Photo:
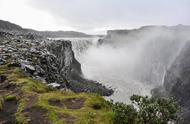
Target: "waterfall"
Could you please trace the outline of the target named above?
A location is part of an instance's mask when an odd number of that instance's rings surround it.
[[[183,42],[179,42],[178,40],[171,39],[167,37],[161,38],[156,36],[153,38],[148,38],[140,39],[140,41],[136,40],[131,42],[127,42],[121,45],[116,46],[112,44],[104,44],[98,45],[98,37],[94,38],[62,38],[65,40],[71,40],[73,50],[78,61],[81,63],[82,71],[85,77],[86,78],[98,81],[99,82],[108,87],[115,89],[115,93],[107,99],[114,99],[112,100],[128,103],[129,101],[129,97],[134,94],[145,95],[151,95],[150,91],[156,87],[160,86],[162,84],[166,70],[172,62],[173,58],[175,58],[178,52],[183,45]]]
[[[92,47],[96,47],[98,43],[98,38],[94,37],[96,38],[73,38],[67,39],[71,41],[73,50],[75,54],[75,56],[78,61],[82,61],[81,58],[82,60],[82,55],[84,55],[87,50]]]

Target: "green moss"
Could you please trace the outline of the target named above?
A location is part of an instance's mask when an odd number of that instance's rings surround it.
[[[64,122],[58,118],[58,113],[54,112],[56,111],[50,110],[52,111],[48,111],[48,117],[52,124],[63,124]]]
[[[3,107],[4,100],[3,97],[0,97],[0,111]]]
[[[16,96],[14,95],[9,95],[4,98],[6,100],[4,101],[9,101],[16,100]]]
[[[16,114],[15,113],[16,118],[16,122],[19,124],[27,124],[27,120],[22,112],[23,112],[24,108],[25,108],[26,102],[28,100],[24,99],[21,99],[19,102],[19,103]]]
[[[20,83],[24,84],[22,86],[22,90],[25,92],[31,91],[29,92],[43,93],[47,92],[47,88],[44,83],[43,85],[41,82],[34,80],[30,78],[23,78],[25,79],[21,79],[17,80],[16,84],[17,82],[19,84]]]
[[[8,80],[13,82],[19,86],[21,86],[22,91],[25,92],[33,92],[42,93],[47,92],[47,88],[48,90],[47,86],[39,81],[35,80],[30,77],[27,77],[23,72],[23,71],[17,68],[15,69],[13,69],[11,74],[9,74],[8,79]]]
[[[72,116],[77,118],[76,121],[77,124],[85,124],[92,123],[97,124],[95,123],[106,124],[112,124],[112,119],[113,115],[111,110],[107,104],[106,106],[106,101],[100,96],[95,94],[79,93],[78,94],[72,93],[67,93],[67,91],[63,92],[62,92],[57,91],[49,93],[41,94],[39,98],[38,105],[41,106],[50,112],[51,117],[50,120],[51,120],[55,123],[59,123],[54,121],[55,120],[57,120],[56,116],[57,114],[55,113],[67,113]],[[52,106],[48,104],[48,100],[54,98],[58,99],[62,101],[67,98],[86,98],[86,100],[83,107],[79,109],[68,109],[65,107]],[[95,110],[94,105],[98,105],[100,109],[96,109]],[[68,95],[65,95],[66,94]],[[52,116],[53,115],[55,116]]]
[[[88,93],[73,93],[72,91],[68,90],[63,91],[55,90],[50,90],[46,85],[39,81],[33,79],[25,75],[23,71],[18,68],[10,68],[5,65],[6,66],[0,66],[0,73],[6,75],[8,80],[8,81],[13,83],[18,87],[19,87],[23,95],[19,98],[17,111],[15,114],[17,123],[22,124],[27,124],[27,118],[26,118],[23,110],[25,109],[27,101],[27,94],[34,94],[38,96],[38,98],[35,105],[33,106],[44,108],[47,112],[47,116],[49,120],[52,124],[61,124],[66,123],[64,119],[60,118],[59,115],[66,114],[72,117],[73,121],[77,124],[112,124],[113,117],[113,113],[111,109],[105,100],[100,96],[96,94]],[[79,109],[67,109],[66,105],[62,106],[58,106],[50,105],[48,101],[51,99],[55,99],[55,98],[61,101],[62,103],[65,99],[70,98],[85,98],[86,102],[85,100],[83,107]],[[7,99],[11,99],[14,97],[12,96],[7,96],[6,100]],[[1,103],[0,106],[1,108]]]
[[[0,68],[0,74],[5,73],[3,72],[8,71],[7,68],[8,68],[7,65],[1,65]]]

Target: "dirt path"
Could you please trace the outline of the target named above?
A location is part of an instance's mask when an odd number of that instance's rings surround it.
[[[18,106],[17,101],[18,100],[14,99],[12,100],[4,101],[2,108],[0,111],[0,124],[16,124],[15,121],[16,123],[15,119],[15,115],[17,108],[17,104]]]

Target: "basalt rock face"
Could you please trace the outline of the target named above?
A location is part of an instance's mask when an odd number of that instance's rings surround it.
[[[51,77],[51,74],[56,72],[58,75],[56,76],[64,79],[61,79],[65,81],[65,83],[57,83],[60,84],[65,84],[66,86],[67,87],[76,92],[93,92],[98,93],[102,95],[110,95],[114,91],[106,89],[105,87],[101,85],[97,82],[90,80],[85,79],[82,74],[81,68],[81,64],[75,59],[74,54],[72,50],[72,46],[70,41],[62,41],[58,40],[60,41],[54,41],[49,43],[47,46],[48,51],[52,54],[55,58],[49,61],[46,62],[50,64],[48,67],[52,68],[46,70],[53,70],[53,72],[50,72],[50,75],[46,77]],[[52,80],[56,80],[55,78]],[[44,65],[42,64],[41,64],[42,66]]]
[[[60,41],[62,40],[57,41],[42,39],[35,39],[35,37],[23,37],[13,35],[13,36],[3,33],[3,36],[7,37],[0,37],[0,64],[9,64],[9,66],[19,67],[23,69],[27,74],[36,79],[42,80],[50,85],[55,86],[61,88],[69,88],[76,92],[93,92],[98,93],[102,95],[111,95],[113,91],[107,89],[103,86],[94,81],[86,80],[82,75],[81,66],[79,62],[75,59],[74,54],[72,50],[72,46],[70,41]]]
[[[165,71],[172,62],[186,41],[190,40],[190,26],[178,25],[176,26],[145,26],[138,29],[126,30],[111,30],[107,32],[107,36],[103,39],[99,41],[100,43],[108,45],[115,48],[120,48],[129,49],[129,52],[133,51],[134,55],[132,55],[132,59],[136,57],[135,63],[134,61],[135,65],[136,66],[131,69],[130,74],[136,79],[142,82],[144,82],[152,84],[156,87],[162,84]]]
[[[116,45],[121,45],[132,42],[141,42],[150,40],[154,40],[175,39],[173,38],[180,40],[182,39],[187,40],[189,39],[190,26],[181,25],[171,26],[159,26],[153,25],[151,26],[145,26],[138,28],[140,29],[122,30],[108,30],[107,33],[106,37],[104,37],[101,41],[102,43]]]
[[[180,122],[183,123],[188,124],[190,121],[190,74],[190,42],[187,42],[186,44],[174,61],[171,66],[166,73],[166,75],[164,79],[164,85],[162,89],[164,92],[160,92],[162,96],[165,96],[167,93],[167,97],[171,97],[175,98],[180,105],[181,107],[181,111],[179,115],[183,118],[185,122]]]

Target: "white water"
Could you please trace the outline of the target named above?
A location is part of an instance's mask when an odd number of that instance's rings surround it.
[[[105,45],[98,45],[98,38],[61,38],[63,39],[72,41],[73,50],[77,59],[81,64],[83,73],[86,78],[98,81],[99,82],[108,87],[115,89],[115,91],[113,95],[109,97],[115,101],[125,102],[129,102],[129,97],[134,94],[145,95],[150,95],[150,91],[154,88],[162,84],[163,76],[165,75],[165,71],[171,62],[170,60],[174,58],[176,53],[181,46],[180,44],[173,41],[167,43],[163,42],[153,42],[149,40],[146,40],[142,42],[131,42],[118,46],[112,46],[111,44]],[[172,44],[171,48],[168,47]]]
[[[104,85],[115,89],[115,93],[110,97],[109,98],[113,99],[115,101],[128,102],[130,96],[134,94],[149,95],[150,91],[151,88],[152,90],[152,85],[146,85],[143,83],[133,78],[132,78],[130,74],[133,69],[135,62],[137,58],[135,56],[133,57],[132,58],[130,54],[132,54],[130,49],[124,48],[114,48],[111,46],[104,45],[102,46],[98,46],[100,47],[94,46],[90,47],[86,52],[86,53],[81,56],[82,70],[85,76],[86,77],[90,79],[96,80]]]

